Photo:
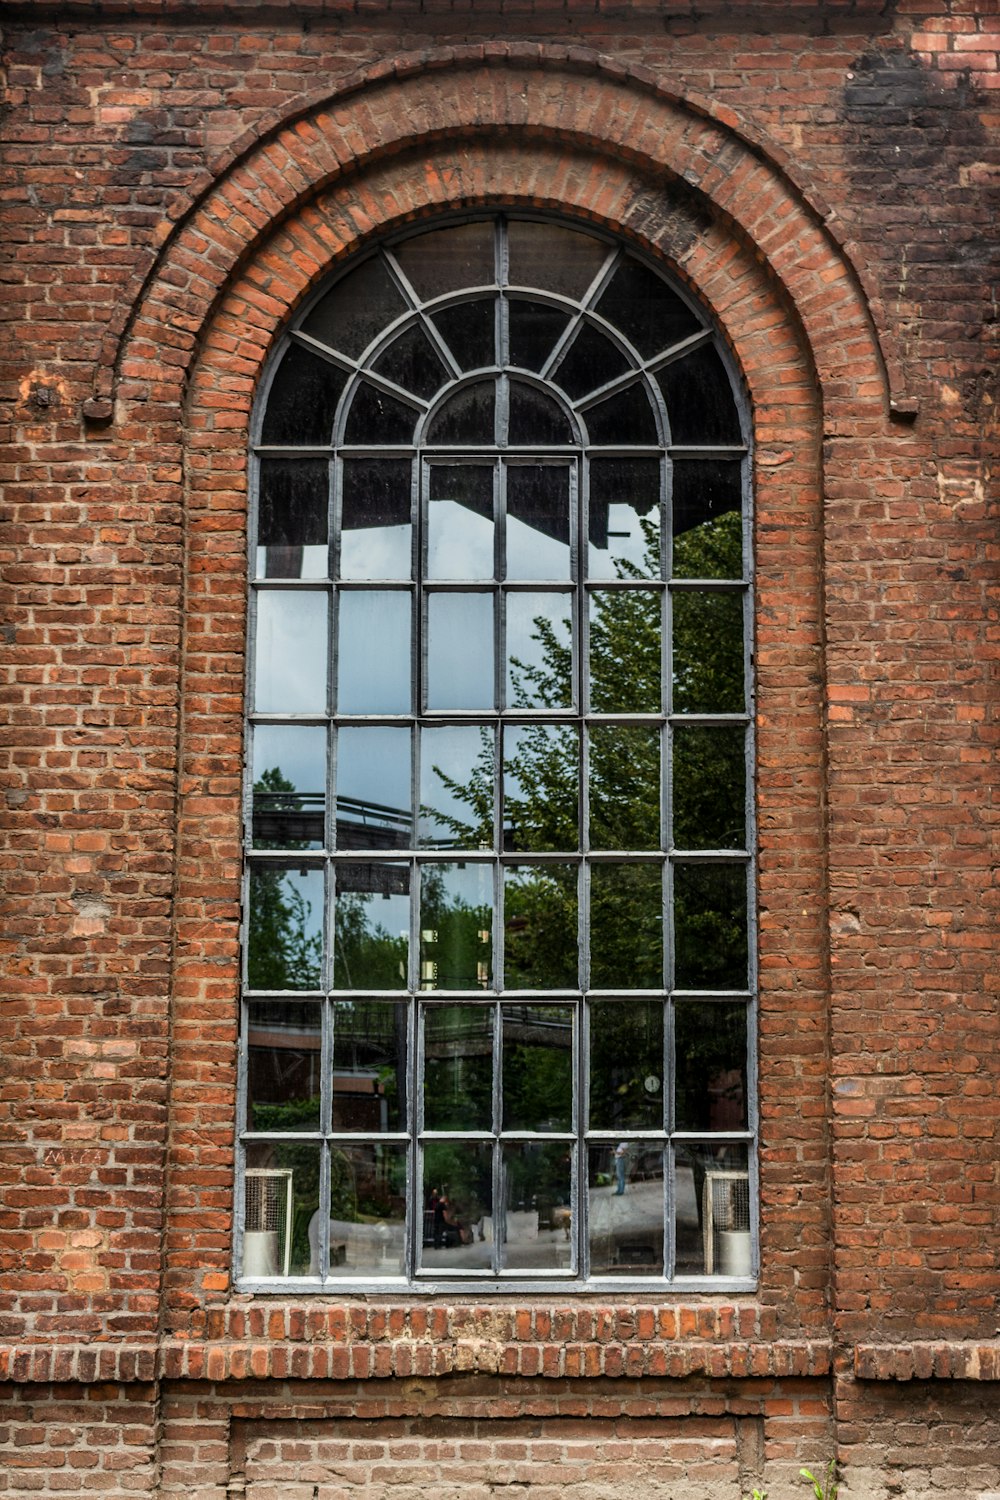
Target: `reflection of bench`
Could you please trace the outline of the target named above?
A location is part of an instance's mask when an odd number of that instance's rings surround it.
[[[404,1227],[402,1223],[363,1223],[339,1220],[329,1220],[329,1261],[331,1268],[366,1270],[389,1264],[401,1268],[404,1249]],[[310,1251],[310,1274],[315,1275],[319,1273],[319,1240],[321,1216],[318,1210],[310,1220],[308,1232]]]

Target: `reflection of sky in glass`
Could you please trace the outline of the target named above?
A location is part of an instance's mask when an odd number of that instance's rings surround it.
[[[339,710],[344,713],[404,713],[410,710],[410,594],[402,591],[386,592],[364,590],[341,593],[339,631],[340,643],[338,689]]]
[[[507,665],[507,705],[511,706],[560,708],[572,706],[571,685],[564,673],[555,681],[551,680],[551,652],[547,652],[544,637],[545,623],[552,625],[557,645],[569,648],[572,631],[572,608],[570,596],[561,594],[533,594],[507,593],[506,600]],[[539,668],[546,672],[546,680],[540,683],[532,678],[526,669]],[[536,623],[540,617],[545,622],[541,627]]]
[[[338,895],[346,898],[335,910],[334,983],[338,989],[406,988],[406,960],[409,938],[409,896],[404,894],[352,891],[350,867],[343,867],[337,882]],[[381,943],[389,943],[388,961],[391,975],[385,974],[383,955],[372,948]],[[397,944],[407,945],[397,949]]]
[[[320,982],[324,897],[324,875],[321,869],[282,868],[269,865],[253,869],[251,873],[251,913],[248,963],[250,988],[285,989],[317,988]]]
[[[491,594],[431,594],[428,600],[427,689],[427,707],[434,709],[466,709],[494,707],[493,598]]]
[[[411,572],[411,527],[407,524],[395,526],[373,526],[343,530],[341,539],[340,577],[347,579],[358,580],[409,579]]]
[[[255,669],[255,710],[260,713],[324,713],[326,708],[327,643],[327,597],[325,593],[309,591],[268,591],[258,594]]]
[[[494,578],[494,526],[492,521],[454,500],[446,499],[431,499],[428,506],[428,550],[427,577],[434,579],[456,579],[485,580]],[[447,471],[440,468],[434,472],[439,485]]]
[[[326,578],[329,557],[327,543],[321,545],[285,546],[258,546],[256,550],[256,576],[272,578],[295,577],[306,579]]]
[[[563,580],[570,576],[570,549],[568,544],[558,541],[536,528],[508,514],[507,525],[507,577],[515,579],[546,580]]]
[[[492,802],[492,732],[477,726],[461,725],[421,730],[420,824],[419,843],[423,845],[458,843],[460,847],[476,846],[481,819],[478,810],[457,794],[464,788],[471,788],[475,776],[475,791]],[[473,830],[467,835],[460,833],[449,822],[449,818]],[[456,789],[449,788],[448,782],[456,783]]]
[[[660,515],[659,507],[653,507],[642,519],[629,503],[611,503],[608,507],[608,549],[589,544],[589,576],[594,579],[633,576],[619,565],[621,560],[633,564],[642,576],[649,576],[650,571],[645,554],[647,546],[640,519],[655,523],[657,536],[659,535]]]
[[[340,727],[337,738],[337,796],[396,809],[408,815],[410,806],[410,731],[404,727]]]
[[[326,731],[320,727],[267,725],[260,725],[255,728],[253,738],[253,777],[255,782],[268,770],[278,768],[285,779],[292,783],[293,790],[300,792],[323,793],[325,789]]]

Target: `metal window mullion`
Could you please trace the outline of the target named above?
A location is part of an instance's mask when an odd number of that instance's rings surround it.
[[[502,1064],[503,1048],[502,1025],[502,1007],[498,1001],[494,1007],[494,1030],[492,1042],[493,1089],[492,1106],[493,1139],[492,1144],[493,1224],[493,1242],[491,1250],[491,1267],[495,1275],[499,1274],[503,1258],[502,1251],[506,1243],[506,1216],[503,1190],[504,1178],[503,1150],[500,1140],[502,1120]]]
[[[645,369],[650,375],[654,376],[671,364],[683,358],[714,339],[714,332],[710,327],[706,327],[658,354],[645,363]]]

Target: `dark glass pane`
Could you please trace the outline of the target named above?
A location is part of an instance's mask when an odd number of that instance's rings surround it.
[[[675,986],[679,989],[745,989],[748,984],[748,955],[747,872],[743,865],[678,865],[674,868],[674,886]]]
[[[602,989],[659,989],[663,983],[663,933],[664,911],[660,865],[602,864],[591,866],[591,987]]]
[[[258,576],[274,578],[326,578],[328,567],[328,523],[329,465],[326,460],[307,459],[297,460],[264,458],[260,461],[256,566]]]
[[[513,298],[509,302],[510,365],[540,372],[553,350],[556,343],[568,324],[569,318],[566,312],[544,304]]]
[[[257,597],[254,706],[258,713],[289,714],[325,713],[327,697],[327,595],[321,591],[261,591]]]
[[[637,445],[651,446],[660,442],[655,416],[644,386],[640,381],[586,410],[585,417],[591,443],[610,446]]]
[[[447,1005],[424,1007],[424,1056],[423,1101],[425,1131],[491,1130],[493,1125],[493,1040],[495,1009],[492,1005]]]
[[[568,418],[556,401],[536,388],[517,381],[511,381],[509,389],[509,424],[508,441],[513,446],[559,446],[572,444],[574,440],[573,430]]]
[[[494,469],[492,465],[433,464],[429,470],[427,576],[434,579],[493,579],[495,572]]]
[[[552,378],[574,401],[581,398],[597,388],[626,373],[630,367],[628,360],[607,335],[588,323],[583,323],[556,367]]]
[[[337,847],[342,850],[357,849],[395,849],[409,846],[411,832],[411,765],[409,729],[380,726],[341,727],[337,734]]]
[[[575,300],[582,297],[607,259],[609,246],[585,233],[546,223],[512,219],[508,226],[509,284],[555,292]]]
[[[252,833],[254,846],[260,848],[308,849],[323,847],[326,795],[326,730],[320,727],[257,725],[253,737],[253,796]]]
[[[551,1269],[569,1269],[572,1263],[572,1150],[569,1142],[535,1142],[508,1143],[502,1148],[503,1224],[501,1239],[501,1265],[505,1270],[524,1271]]]
[[[362,1132],[368,1135],[405,1130],[407,1113],[407,1008],[405,1004],[367,1000],[334,1002],[333,1006],[332,1128],[336,1132]]]
[[[743,598],[741,593],[714,593],[684,590],[673,593],[673,709],[675,713],[739,713],[745,710],[743,643]]]
[[[619,1001],[595,1001],[590,1004],[589,1089],[589,1126],[590,1130],[647,1129],[659,1131],[664,1130],[664,1022],[662,1001],[630,1001],[626,1003]]]
[[[664,1271],[664,1147],[639,1139],[591,1147],[588,1153],[588,1202],[590,1271],[593,1276],[663,1277]]]
[[[727,461],[676,459],[672,465],[672,510],[675,547],[674,572],[677,576],[742,577],[742,566],[739,525],[735,526],[736,553],[725,553],[702,566],[714,566],[711,572],[688,572],[689,561],[686,549],[700,550],[700,536],[713,535],[712,528],[742,511],[742,465],[739,460]]]
[[[252,990],[305,990],[318,988],[321,982],[323,950],[323,870],[267,864],[253,867],[250,877],[248,924],[248,984]]]
[[[656,377],[663,393],[670,425],[671,441],[675,444],[709,445],[714,444],[740,444],[742,440],[738,410],[730,381],[718,352],[712,346],[704,346],[663,368]]]
[[[508,866],[504,871],[504,932],[505,954],[504,984],[506,989],[576,989],[579,983],[578,897],[578,866],[569,864],[547,864],[536,866]]]
[[[362,590],[341,593],[339,603],[338,704],[341,713],[406,713],[411,709],[411,665],[410,658],[411,602],[409,592]]]
[[[464,372],[496,365],[495,341],[496,299],[491,297],[461,303],[442,309],[433,315],[433,321],[446,343],[459,368]]]
[[[506,576],[510,579],[564,580],[570,577],[571,564],[570,541],[569,468],[561,465],[530,465],[508,464],[506,471],[507,519],[506,526]]]
[[[567,593],[506,593],[506,646],[507,652],[506,701],[509,708],[570,708],[573,702],[572,641],[572,597]]]
[[[421,1237],[420,1266],[443,1272],[491,1269],[494,1255],[492,1145],[462,1141],[426,1142],[422,1150],[423,1181],[420,1199],[423,1205],[423,1231]]]
[[[570,1006],[509,1005],[502,1008],[503,1046],[502,1098],[502,1129],[508,1131],[553,1132],[571,1130],[573,1123],[573,1032],[574,1008]]]
[[[677,1130],[703,1133],[747,1130],[748,1121],[747,1102],[747,1013],[745,1004],[704,1004],[677,1002],[675,1009],[675,1051],[676,1083],[675,1126]]]
[[[331,1217],[329,1228],[329,1277],[362,1277],[366,1280],[405,1275],[405,1246],[407,1146],[374,1141],[354,1144],[336,1143],[330,1149]]]
[[[406,276],[421,300],[426,301],[443,294],[472,286],[492,284],[495,280],[494,221],[471,222],[435,230],[415,236],[394,247],[393,252]]]
[[[735,1277],[752,1275],[748,1153],[746,1144],[721,1145],[714,1141],[685,1142],[675,1150],[676,1271],[677,1275]]]
[[[337,865],[334,940],[334,987],[343,990],[402,990],[408,985],[407,959],[409,948],[409,871],[405,865],[365,863]]]
[[[659,713],[662,701],[661,635],[661,602],[657,591],[631,590],[599,591],[590,594],[590,703],[593,712]]]
[[[337,406],[347,380],[347,373],[299,345],[293,345],[285,352],[270,388],[261,433],[261,443],[279,445],[298,445],[327,444],[331,442]]]
[[[421,909],[420,913],[421,959],[420,980],[422,990],[484,989],[492,985],[492,945],[493,899],[492,866],[484,863],[462,863],[447,865],[424,865],[421,874]]]
[[[503,845],[507,851],[573,851],[579,847],[578,810],[579,784],[579,733],[575,728],[545,725],[508,726],[504,730],[504,780]]]
[[[493,846],[495,745],[494,731],[483,726],[453,725],[421,729],[421,761],[419,833],[418,842],[422,847],[473,849]]]
[[[250,1004],[248,1008],[247,1099],[247,1129],[263,1132],[286,1131],[318,1131],[320,1123],[321,1066],[321,1025],[320,1010],[317,1004],[300,1003],[287,1005],[270,1002]]]
[[[417,413],[418,412],[366,382],[362,382],[354,395],[344,434],[345,443],[361,446],[405,445],[412,444]]]
[[[340,557],[340,577],[353,580],[408,579],[411,575],[411,498],[412,466],[409,459],[347,459],[343,462]]]
[[[595,725],[591,727],[589,737],[590,776],[589,780],[590,846],[595,849],[645,850],[661,847],[660,820],[660,731],[654,728],[634,725]]]
[[[745,733],[743,726],[678,726],[673,730],[673,843],[677,849],[741,849],[747,847]]]
[[[342,279],[319,301],[303,322],[303,331],[327,345],[355,359],[389,323],[405,311],[405,303],[381,259],[375,256]]]
[[[289,1276],[319,1276],[318,1242],[320,1174],[320,1148],[317,1142],[274,1141],[249,1144],[246,1153],[244,1225],[241,1275],[249,1279]]]
[[[428,430],[427,442],[437,445],[492,445],[494,441],[495,415],[495,388],[493,380],[464,387],[448,400],[437,413]]]
[[[389,380],[425,400],[431,400],[448,377],[444,366],[421,327],[415,324],[399,335],[374,363],[374,370]]]
[[[434,593],[429,596],[427,602],[427,704],[429,709],[470,709],[493,708],[495,702],[493,618],[494,599],[491,594]]]
[[[675,292],[652,270],[630,257],[625,256],[598,302],[597,310],[626,336],[643,358],[647,359],[697,332],[703,325]]]
[[[588,570],[592,579],[660,577],[660,503],[661,465],[658,459],[593,458],[590,463],[589,539]]]

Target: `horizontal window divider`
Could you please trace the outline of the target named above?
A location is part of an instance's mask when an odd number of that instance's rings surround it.
[[[716,849],[695,850],[671,849],[668,856],[674,863],[733,864],[748,863],[751,857],[749,851]]]
[[[633,1127],[622,1127],[617,1130],[601,1129],[592,1129],[582,1133],[582,1139],[587,1143],[603,1144],[620,1140],[625,1141],[632,1140],[655,1141],[665,1145],[671,1138],[670,1133],[660,1128],[649,1127],[645,1130]]]
[[[663,457],[665,450],[662,446],[649,444],[628,445],[586,443],[583,448],[587,457],[606,458],[642,458],[659,460]]]
[[[336,455],[345,458],[375,458],[413,456],[418,451],[414,443],[395,444],[386,443],[376,444],[342,443],[335,446]]]
[[[343,579],[336,580],[336,587],[341,592],[372,592],[370,591],[412,593],[415,586],[413,579],[400,579],[373,579],[369,580]]]
[[[748,989],[740,990],[710,991],[675,989],[669,993],[672,1000],[696,1000],[700,1002],[723,1003],[746,1002],[754,998],[754,991]]]
[[[245,997],[248,1001],[271,1000],[286,1000],[291,1002],[320,1000],[326,997],[327,992],[323,990],[289,990],[285,991],[271,990],[264,990],[258,991],[247,988],[244,992]]]
[[[547,1142],[560,1143],[574,1142],[578,1137],[573,1132],[563,1131],[540,1132],[522,1131],[512,1131],[500,1131],[497,1139],[502,1143],[534,1142],[543,1143]]]
[[[294,714],[282,715],[254,712],[249,717],[249,722],[254,726],[287,725],[325,727],[329,721],[329,716],[325,714]]]
[[[671,1140],[676,1143],[691,1144],[703,1142],[710,1142],[714,1145],[725,1142],[744,1143],[752,1143],[755,1138],[754,1132],[748,1131],[704,1132],[676,1131],[671,1134]]]
[[[707,726],[720,725],[740,725],[745,727],[752,722],[752,716],[747,712],[737,713],[716,714],[702,713],[674,713],[666,715],[667,722],[673,725]]]
[[[368,1146],[384,1144],[408,1145],[411,1139],[409,1133],[389,1132],[378,1135],[361,1131],[353,1132],[331,1131],[323,1138],[331,1144]]]
[[[587,859],[593,863],[648,864],[660,864],[668,857],[665,850],[636,851],[614,850],[592,850],[587,853]]]
[[[259,592],[323,591],[330,592],[333,587],[333,581],[328,577],[306,578],[254,578],[252,582],[254,589]]]
[[[305,1132],[293,1131],[279,1132],[254,1131],[246,1130],[240,1133],[241,1143],[248,1144],[311,1143],[321,1144],[325,1137],[319,1132]]]
[[[439,1131],[431,1132],[425,1131],[417,1135],[418,1141],[422,1144],[444,1141],[467,1141],[481,1143],[493,1143],[497,1138],[492,1132],[476,1130],[465,1130],[461,1131]]]
[[[584,579],[583,587],[586,592],[611,592],[650,591],[655,590],[660,592],[668,586],[667,581],[661,578],[650,577],[637,579]]]
[[[659,727],[666,721],[668,716],[661,713],[612,713],[590,712],[584,716],[587,724],[606,725],[613,725],[617,724]]]
[[[664,988],[644,990],[638,989],[629,990],[619,989],[595,989],[583,991],[583,997],[589,1000],[611,1000],[626,1005],[639,1000],[666,1000],[667,992]]]
[[[321,868],[327,856],[323,850],[299,850],[291,849],[281,850],[258,848],[252,848],[249,852],[252,862],[262,865],[278,863],[283,864],[300,864],[305,868]]]
[[[747,444],[715,445],[669,444],[666,451],[671,458],[709,459],[737,459],[747,454],[749,450]]]
[[[672,592],[696,591],[701,592],[732,593],[746,593],[749,588],[749,581],[745,579],[670,578],[666,587]]]
[[[252,450],[257,458],[271,457],[294,458],[332,458],[334,451],[333,445],[287,445],[262,444],[254,446]]]

